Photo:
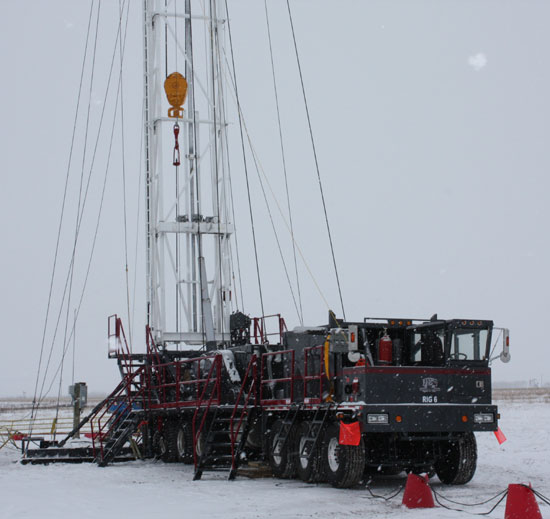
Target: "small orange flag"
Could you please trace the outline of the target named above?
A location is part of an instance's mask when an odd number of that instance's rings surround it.
[[[339,444],[343,445],[347,445],[358,446],[361,440],[361,428],[359,422],[354,422],[347,424],[341,421],[340,423],[339,440]]]
[[[508,440],[507,439],[503,432],[501,430],[499,426],[497,430],[498,431],[494,431],[496,438],[499,443],[500,444],[501,444]]]

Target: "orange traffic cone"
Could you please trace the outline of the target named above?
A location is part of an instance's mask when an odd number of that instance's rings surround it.
[[[529,484],[529,486],[521,484],[509,484],[505,513],[505,519],[542,519],[542,516],[534,494]]]
[[[431,489],[428,483],[429,479],[427,475],[423,477],[410,473],[408,477],[403,498],[402,504],[409,508],[432,508],[435,506]]]

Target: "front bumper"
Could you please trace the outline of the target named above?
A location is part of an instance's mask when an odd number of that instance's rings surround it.
[[[461,432],[494,431],[498,429],[498,411],[496,405],[476,404],[383,404],[377,405],[365,404],[355,411],[357,418],[361,421],[363,432],[376,432],[380,433],[389,432],[411,433],[426,432]],[[474,414],[493,414],[494,418],[493,423],[475,423]],[[388,415],[387,423],[369,423],[368,414],[375,415]]]

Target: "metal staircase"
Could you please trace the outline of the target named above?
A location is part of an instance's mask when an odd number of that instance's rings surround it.
[[[143,389],[133,392],[129,388],[135,384],[134,380],[142,375],[145,367],[141,367],[132,375],[125,377],[110,395],[102,401],[60,442],[41,442],[39,448],[30,448],[26,450],[22,463],[41,464],[56,462],[74,463],[87,462],[96,462],[102,466],[112,461],[123,461],[135,458],[132,448],[124,446],[140,424],[139,416],[142,412],[143,398]],[[67,446],[68,442],[89,422],[91,429],[92,446]]]
[[[123,452],[127,443],[132,439],[132,435],[136,432],[143,419],[147,403],[145,389],[141,382],[145,374],[145,366],[141,366],[132,374],[125,377],[124,383],[117,393],[112,394],[112,398],[108,400],[97,415],[98,434],[94,434],[92,426],[92,438],[95,455],[95,460],[100,466],[104,466],[113,461],[118,461],[121,454],[126,455],[134,452],[128,452],[129,447]]]
[[[36,464],[40,463],[63,462],[77,463],[84,462],[97,462],[101,467],[110,462],[135,459],[137,452],[134,444],[132,448],[132,436],[138,430],[148,406],[149,398],[146,381],[149,374],[148,367],[132,358],[129,350],[121,320],[114,315],[109,317],[109,326],[110,356],[117,356],[122,379],[109,396],[102,401],[60,442],[41,442],[38,448],[27,448],[22,462]],[[90,423],[92,446],[66,445],[88,423]]]
[[[320,446],[320,438],[323,432],[323,430],[331,409],[332,403],[328,403],[328,404],[318,407],[315,412],[313,418],[310,422],[304,422],[309,424],[309,429],[307,435],[301,437],[304,441],[300,443],[298,455],[300,459],[305,459],[309,462],[315,454]]]
[[[228,479],[233,480],[236,476],[242,454],[255,413],[255,408],[257,401],[257,378],[256,356],[252,356],[243,379],[239,393],[234,406],[226,408],[217,406],[210,412],[212,402],[219,400],[219,383],[210,383],[211,376],[216,363],[213,363],[207,378],[199,404],[193,418],[193,430],[195,461],[195,469],[194,480],[200,480],[204,471],[223,471],[228,472]],[[221,364],[221,356],[216,360]]]
[[[132,435],[136,432],[141,421],[139,416],[135,412],[130,412],[123,418],[117,426],[113,428],[108,437],[102,439],[102,446],[100,450],[100,456],[95,458],[99,466],[104,466],[118,458],[121,454],[128,455],[128,447],[124,453],[124,445],[132,439]],[[132,449],[133,458],[137,452]]]
[[[280,430],[276,435],[273,442],[278,453],[282,452],[285,448],[288,441],[291,435],[292,430],[297,421],[298,415],[302,408],[304,404],[295,405],[297,404],[292,404],[286,413],[284,418],[282,421],[282,426]]]

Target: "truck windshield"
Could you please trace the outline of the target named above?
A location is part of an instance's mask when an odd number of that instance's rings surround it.
[[[450,353],[450,360],[486,360],[488,353],[488,329],[455,329],[452,334]]]

